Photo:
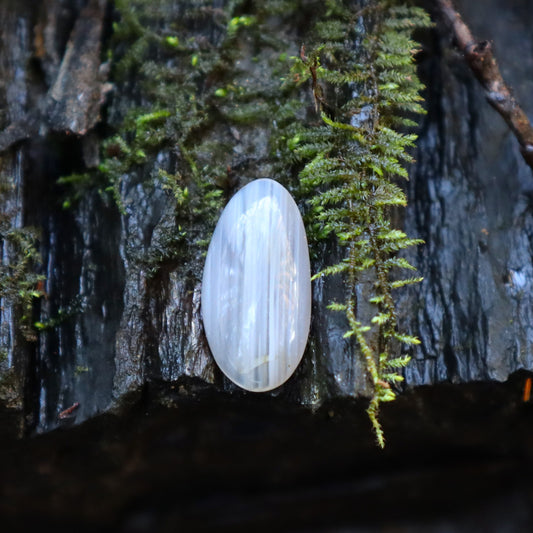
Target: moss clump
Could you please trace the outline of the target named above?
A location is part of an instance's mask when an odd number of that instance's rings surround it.
[[[297,83],[310,85],[318,121],[314,124],[294,127],[287,145],[304,166],[300,173],[303,190],[310,198],[311,213],[319,237],[334,236],[346,251],[341,261],[322,270],[315,277],[338,274],[343,275],[346,282],[345,301],[330,303],[330,309],[345,313],[349,324],[345,337],[355,339],[365,363],[374,391],[367,411],[375,431],[379,445],[384,447],[384,434],[378,419],[379,404],[396,399],[394,385],[404,380],[399,372],[411,360],[408,355],[397,355],[398,345],[408,346],[419,342],[417,338],[399,331],[393,292],[398,288],[420,281],[419,277],[397,277],[397,271],[414,269],[399,253],[407,247],[420,244],[421,240],[409,238],[392,224],[393,210],[406,205],[406,197],[396,180],[409,177],[404,164],[413,161],[408,150],[414,146],[416,135],[403,133],[402,128],[414,126],[413,114],[422,113],[420,90],[422,86],[417,77],[413,57],[419,47],[411,38],[412,29],[430,26],[429,18],[421,9],[398,6],[393,2],[381,1],[362,10],[354,10],[349,3],[330,3],[329,14],[315,26],[318,42],[308,51],[302,50],[294,65],[293,74]],[[372,280],[366,305],[374,309],[368,323],[364,323],[360,315],[362,293],[361,284]],[[356,57],[353,50],[357,45],[362,57]]]
[[[0,248],[2,252],[2,262],[0,266],[0,305],[15,309],[19,317],[20,332],[27,341],[34,341],[36,337],[32,322],[33,305],[35,300],[43,295],[42,283],[45,278],[35,272],[35,268],[40,262],[40,257],[37,246],[37,230],[29,227],[18,228],[13,226],[13,219],[9,212],[5,212],[0,215]],[[4,352],[8,347],[0,347]]]

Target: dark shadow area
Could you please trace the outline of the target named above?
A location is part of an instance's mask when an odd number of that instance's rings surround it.
[[[416,388],[383,409],[382,418],[388,445],[383,452],[374,444],[363,401],[335,400],[314,413],[283,401],[247,393],[221,394],[195,380],[181,380],[171,385],[150,384],[117,413],[101,415],[74,427],[61,429],[30,439],[6,442],[1,445],[2,463],[0,512],[5,532],[47,526],[56,531],[112,531],[116,532],[181,531],[315,531],[326,532],[393,531],[526,532],[531,524],[533,496],[532,484],[533,404],[523,401],[523,386],[529,374],[520,371],[505,383],[477,383]]]

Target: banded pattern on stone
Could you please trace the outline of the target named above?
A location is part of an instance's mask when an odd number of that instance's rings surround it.
[[[232,198],[221,215],[209,247],[204,270],[202,288],[202,315],[207,339],[216,362],[227,377],[244,389],[258,392],[271,390],[281,385],[293,374],[303,355],[309,331],[311,311],[311,290],[309,252],[303,222],[295,202],[284,187],[271,179],[259,179],[248,184]]]

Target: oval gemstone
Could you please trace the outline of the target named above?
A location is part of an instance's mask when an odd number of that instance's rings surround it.
[[[309,253],[303,222],[295,202],[284,187],[271,179],[258,179],[245,186],[232,198],[224,210],[217,225],[208,250],[202,282],[202,316],[208,343],[218,366],[229,379],[246,390],[258,392],[271,390],[281,385],[293,374],[303,355],[309,332],[311,312],[311,287]]]

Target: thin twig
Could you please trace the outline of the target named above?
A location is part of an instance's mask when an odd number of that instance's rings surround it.
[[[450,0],[436,0],[437,8],[454,35],[457,46],[463,53],[470,68],[484,89],[486,98],[492,107],[502,116],[520,144],[520,149],[523,157],[528,166],[533,169],[533,128],[528,118],[512,94],[511,90],[504,81],[492,52],[492,44],[488,41],[476,41],[469,28],[464,22]]]

